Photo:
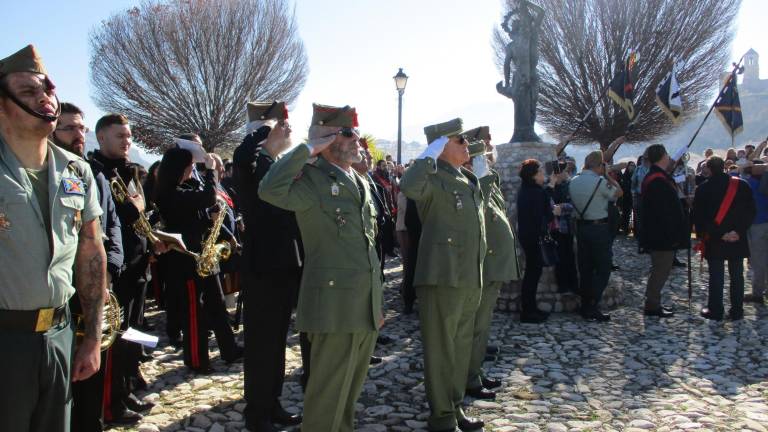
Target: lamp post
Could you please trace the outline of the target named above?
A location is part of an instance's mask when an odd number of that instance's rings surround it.
[[[393,78],[398,92],[398,130],[397,153],[397,163],[398,165],[402,164],[401,152],[402,142],[402,99],[408,79],[409,77],[404,73],[401,67],[398,72]]]

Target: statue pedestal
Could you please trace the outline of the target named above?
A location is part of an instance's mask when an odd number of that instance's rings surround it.
[[[555,159],[555,150],[556,144],[540,142],[516,142],[497,145],[498,159],[494,167],[501,177],[501,188],[507,204],[509,220],[513,227],[517,227],[517,196],[521,184],[521,180],[518,174],[523,161],[527,159],[536,159],[542,163]],[[550,312],[574,312],[580,308],[580,297],[572,293],[558,293],[558,290],[553,267],[544,268],[542,276],[539,282],[537,299],[541,309]],[[504,285],[501,291],[497,304],[498,310],[520,313],[520,281],[514,281]],[[602,306],[606,309],[623,304],[624,281],[617,274],[612,274],[603,297]],[[519,260],[524,269],[525,258],[522,249],[518,244]]]

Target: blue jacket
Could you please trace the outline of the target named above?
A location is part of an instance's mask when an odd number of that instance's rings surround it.
[[[761,177],[756,177],[752,176],[747,180],[751,188],[755,202],[757,212],[753,224],[759,224],[768,223],[768,195],[760,191]],[[763,179],[764,183],[765,179]]]
[[[116,280],[123,268],[124,258],[122,243],[121,223],[116,210],[109,183],[102,173],[97,173],[95,178],[98,189],[99,199],[100,205],[104,213],[101,217],[101,228],[106,237],[104,243],[107,259],[107,269],[112,276],[112,280]]]

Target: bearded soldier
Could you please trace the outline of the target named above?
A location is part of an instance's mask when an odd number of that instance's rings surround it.
[[[486,253],[483,194],[478,179],[461,165],[469,161],[468,142],[462,132],[461,118],[448,122],[426,127],[425,133],[430,144],[401,178],[401,189],[405,195],[415,201],[422,224],[414,282],[420,306],[420,328],[423,341],[426,388],[431,414],[428,420],[429,431],[454,431],[457,426],[463,431],[481,429],[484,424],[481,420],[465,416],[462,407],[473,342],[474,321],[481,297],[482,277],[482,263]]]
[[[305,391],[302,432],[336,432],[353,430],[355,402],[361,392],[377,337],[377,330],[383,322],[381,273],[375,248],[376,228],[376,211],[366,180],[352,169],[353,164],[361,161],[357,115],[355,108],[314,105],[308,142],[297,147],[273,164],[259,186],[259,195],[264,201],[295,213],[305,251],[305,260],[297,312],[297,329],[308,333],[312,371]],[[306,163],[311,156],[318,156],[312,163]]]

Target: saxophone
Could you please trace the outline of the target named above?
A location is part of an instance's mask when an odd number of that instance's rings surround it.
[[[143,211],[139,213],[139,219],[133,223],[132,227],[137,234],[144,237],[153,244],[160,240],[153,234],[151,224]],[[127,187],[122,179],[115,169],[113,178],[109,180],[110,187],[114,200],[121,204],[125,202],[129,195]]]
[[[219,209],[217,217],[208,235],[203,242],[199,256],[196,257],[196,269],[199,276],[204,277],[210,276],[216,269],[220,261],[229,259],[232,249],[229,243],[224,241],[217,242],[220,233],[221,227],[227,214],[226,212],[227,204],[221,199],[217,197],[217,202]]]

